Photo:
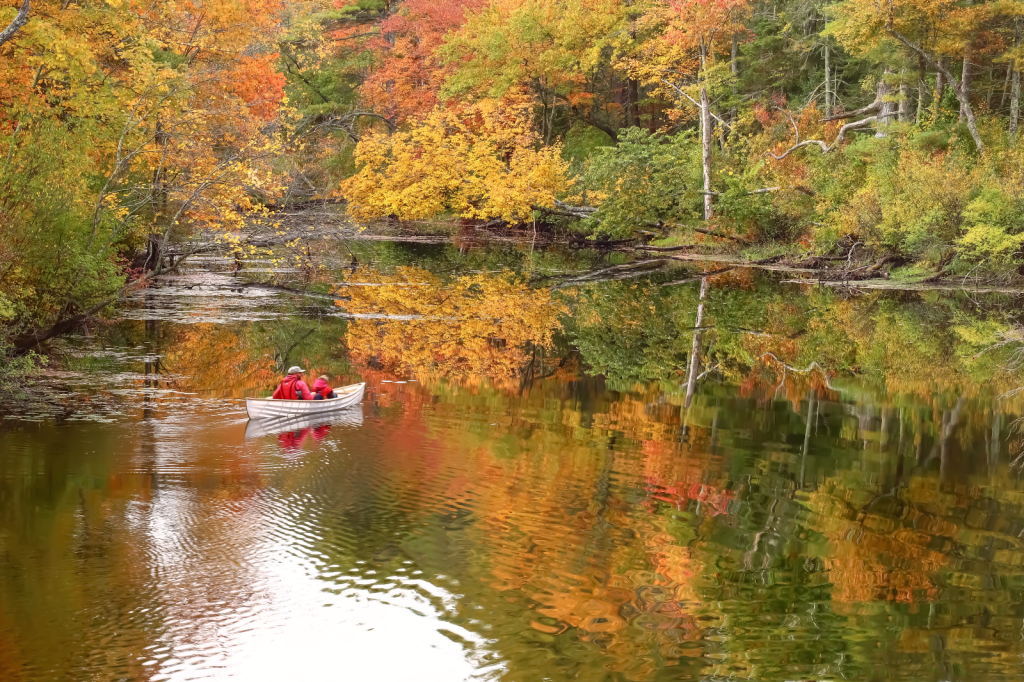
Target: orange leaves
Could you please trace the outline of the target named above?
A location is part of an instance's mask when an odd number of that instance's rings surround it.
[[[378,64],[359,88],[363,100],[398,123],[410,118],[421,117],[429,113],[438,102],[438,92],[453,68],[439,57],[438,50],[448,33],[462,25],[467,12],[483,7],[484,0],[409,0],[402,5],[400,13],[387,18],[380,26],[381,34],[388,36],[374,39],[368,44]]]
[[[232,92],[243,101],[252,115],[261,120],[268,121],[276,115],[284,93],[285,77],[275,70],[274,63],[277,58],[277,54],[268,54],[258,57],[243,56],[239,59],[235,79],[228,84]]]
[[[709,76],[708,67],[722,54],[728,55],[734,35],[745,35],[749,32],[743,23],[753,11],[748,0],[670,0],[653,8],[637,22],[656,37],[644,43],[636,56],[629,61],[630,72],[668,100],[681,100],[680,85],[691,75],[697,75],[706,83]],[[693,111],[687,104],[679,111],[669,113],[674,119]]]

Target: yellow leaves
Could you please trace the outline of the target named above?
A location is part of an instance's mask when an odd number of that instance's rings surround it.
[[[551,206],[557,193],[566,187],[567,163],[562,159],[559,146],[538,148],[540,140],[532,128],[531,103],[523,96],[498,100],[488,99],[457,109],[436,109],[421,122],[413,124],[410,129],[390,136],[380,133],[367,135],[357,144],[356,157],[359,173],[344,183],[341,189],[349,201],[351,214],[362,219],[393,215],[403,219],[426,219],[451,210],[465,218],[501,218],[508,221],[524,221],[536,205]]]

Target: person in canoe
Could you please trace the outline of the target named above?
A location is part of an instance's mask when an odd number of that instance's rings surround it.
[[[333,390],[327,383],[328,377],[327,375],[321,375],[316,381],[313,388],[314,396],[314,400],[323,399],[332,399],[337,397],[336,393]]]
[[[272,399],[305,400],[314,400],[314,395],[307,385],[302,379],[302,374],[306,371],[297,366],[292,366],[288,371],[288,376],[286,376],[272,394]]]

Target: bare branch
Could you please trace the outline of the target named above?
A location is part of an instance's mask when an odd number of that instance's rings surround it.
[[[797,149],[807,146],[818,145],[822,150],[822,154],[827,154],[835,150],[843,141],[847,132],[851,130],[862,128],[877,120],[877,116],[873,115],[855,122],[848,123],[842,126],[836,138],[830,146],[823,141],[819,140],[806,140],[795,145],[781,155],[776,155],[769,151],[768,154],[777,160],[781,160]]]
[[[309,122],[315,128],[341,128],[356,144],[361,140],[352,128],[354,121],[360,117],[369,117],[379,119],[386,124],[390,134],[396,132],[397,126],[393,120],[383,115],[368,111],[351,111],[344,114],[319,114],[311,118]]]
[[[857,110],[835,114],[818,120],[821,122],[827,122],[852,118],[868,113],[877,113],[880,111],[882,104],[880,100],[876,100],[867,106]]]
[[[13,20],[0,34],[0,46],[13,37],[15,33],[27,23],[30,9],[30,0],[24,0],[24,2]]]
[[[744,195],[751,195],[771,193],[783,189],[780,185],[775,187],[761,188],[756,190],[752,190],[744,193]],[[696,194],[715,196],[722,196],[723,192],[711,191],[697,191]]]
[[[665,79],[661,79],[662,82],[675,89],[677,93],[689,100],[694,106],[700,107],[701,105],[675,84]],[[709,111],[711,117],[727,128],[731,130],[731,125],[715,114]]]

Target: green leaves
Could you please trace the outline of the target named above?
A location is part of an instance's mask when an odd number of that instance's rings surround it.
[[[632,127],[622,133],[618,146],[598,149],[588,163],[579,184],[585,191],[584,198],[593,197],[598,203],[598,212],[585,222],[585,227],[594,232],[612,235],[627,235],[640,228],[663,221],[678,222],[701,219],[701,196],[697,191],[701,185],[700,149],[694,135],[688,131],[672,136],[662,136]]]

